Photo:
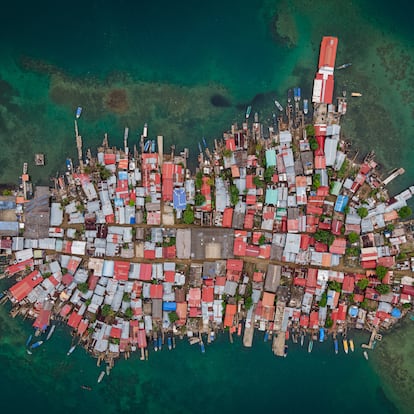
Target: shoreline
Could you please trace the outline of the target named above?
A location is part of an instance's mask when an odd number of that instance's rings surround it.
[[[36,337],[48,332],[55,319],[65,320],[92,354],[112,367],[115,357],[141,351],[141,359],[147,359],[150,341],[155,351],[163,346],[173,349],[174,336],[186,336],[204,352],[204,341],[213,341],[218,332],[228,331],[229,336],[245,334],[244,346],[251,346],[255,329],[267,333],[275,355],[287,356],[286,340],[291,336],[295,344],[306,333],[315,342],[327,335],[342,335],[344,348],[348,353],[347,328],[354,326],[362,330],[383,332],[404,316],[411,305],[410,264],[412,231],[401,222],[398,214],[412,195],[412,188],[390,199],[382,182],[372,152],[358,165],[346,156],[346,143],[341,139],[340,118],[346,114],[347,98],[339,97],[337,107],[328,102],[314,102],[313,118],[304,114],[300,95],[296,93],[269,126],[259,122],[259,115],[247,113],[241,127],[235,125],[213,144],[199,143],[198,169],[194,175],[187,167],[188,149],[176,154],[175,145],[165,154],[162,135],[150,140],[146,124],[140,140],[133,149],[128,147],[128,127],[125,132],[123,149],[111,148],[106,136],[95,158],[88,150],[85,157],[76,119],[75,134],[79,157],[78,168],[68,159],[66,173],[54,179],[54,188],[38,186],[33,193],[27,171],[21,177],[21,188],[15,196],[3,196],[3,203],[14,203],[19,218],[12,230],[18,233],[2,236],[5,274],[21,279],[5,295],[13,304],[12,315],[23,314],[35,320]],[[28,350],[35,344],[29,341]]]

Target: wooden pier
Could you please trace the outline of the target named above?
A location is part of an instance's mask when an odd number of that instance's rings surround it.
[[[386,179],[382,181],[382,185],[386,186],[393,180],[399,176],[404,174],[405,172],[406,171],[402,168],[400,168],[390,174]]]

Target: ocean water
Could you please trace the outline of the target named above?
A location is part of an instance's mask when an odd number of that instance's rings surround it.
[[[2,8],[0,71],[0,183],[15,183],[25,161],[29,163],[29,171],[35,182],[48,183],[48,177],[63,169],[66,156],[75,157],[73,118],[77,105],[84,108],[79,125],[85,148],[94,148],[108,131],[111,144],[121,145],[125,126],[130,127],[130,143],[134,143],[148,121],[150,136],[164,134],[167,145],[188,146],[193,154],[203,135],[209,143],[235,122],[241,122],[248,103],[263,120],[271,119],[274,98],[284,103],[289,88],[300,85],[303,96],[310,98],[321,38],[325,35],[339,36],[337,63],[353,62],[352,67],[335,73],[336,93],[359,91],[364,96],[348,100],[348,113],[343,122],[344,133],[361,154],[374,149],[385,173],[393,167],[404,167],[407,173],[392,184],[391,191],[399,191],[414,182],[413,150],[414,122],[414,58],[411,19],[414,7],[405,2],[365,1],[254,0],[197,2],[185,0],[179,2],[73,1],[69,5],[47,0],[42,2],[11,2]],[[253,350],[244,350],[237,339],[232,346],[224,336],[203,355],[185,342],[179,343],[175,351],[151,354],[148,363],[135,359],[118,362],[110,377],[95,385],[100,368],[79,348],[67,359],[66,353],[71,341],[67,329],[58,329],[52,339],[29,358],[23,346],[30,331],[30,322],[7,318],[7,308],[0,308],[0,394],[4,409],[59,412],[99,410],[103,413],[140,411],[145,412],[235,412],[262,409],[291,412],[330,410],[337,412],[375,410],[380,413],[408,412],[413,394],[403,391],[414,387],[411,347],[400,347],[401,330],[390,336],[367,363],[359,350],[352,355],[333,355],[331,342],[316,346],[312,355],[291,344],[288,359],[276,359],[257,334]],[[45,153],[46,167],[35,167],[33,160],[36,152]],[[407,345],[414,339],[412,323],[403,331]],[[405,370],[405,375],[389,375],[388,362],[396,374]],[[80,389],[81,384],[92,385],[92,392]]]

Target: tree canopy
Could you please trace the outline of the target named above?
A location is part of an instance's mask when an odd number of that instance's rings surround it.
[[[377,278],[381,281],[382,281],[387,273],[388,269],[386,267],[379,265],[376,268],[376,272]]]
[[[353,232],[352,232],[348,234],[348,241],[352,244],[358,241],[359,239],[359,235],[357,233]]]
[[[410,207],[406,206],[403,206],[398,212],[398,214],[401,219],[405,219],[411,216],[412,214],[412,209]]]
[[[183,214],[183,219],[184,223],[190,225],[188,224],[193,224],[194,220],[194,213],[192,209],[187,207]]]
[[[368,216],[368,209],[364,207],[361,207],[357,209],[357,213],[362,219]]]
[[[386,294],[390,292],[391,291],[391,287],[389,285],[385,284],[379,284],[381,285],[377,285],[376,288],[375,288],[378,293],[382,294]]]
[[[369,280],[366,278],[360,280],[355,284],[357,285],[359,289],[364,290],[368,287],[369,283]]]

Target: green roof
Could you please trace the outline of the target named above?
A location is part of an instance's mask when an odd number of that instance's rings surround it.
[[[269,149],[267,150],[266,151],[266,167],[269,167],[276,166],[276,153],[274,149]]]
[[[265,204],[271,204],[275,206],[276,206],[278,199],[278,190],[276,189],[267,189],[266,191]]]

